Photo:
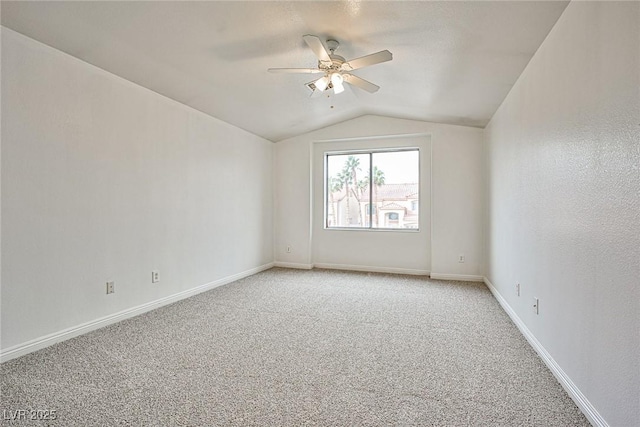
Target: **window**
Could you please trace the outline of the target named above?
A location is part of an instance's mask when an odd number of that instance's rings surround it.
[[[419,198],[419,150],[415,148],[409,149],[325,153],[325,228],[385,229],[418,229],[419,219],[417,209]]]

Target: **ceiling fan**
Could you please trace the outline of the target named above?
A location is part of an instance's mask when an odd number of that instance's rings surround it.
[[[392,60],[392,53],[386,50],[347,61],[335,53],[339,46],[338,41],[331,39],[327,40],[326,47],[318,37],[313,35],[304,35],[303,39],[318,58],[318,68],[269,68],[268,71],[274,73],[298,73],[323,74],[321,78],[305,84],[314,94],[323,92],[332,89],[336,95],[344,91],[344,83],[350,84],[371,93],[376,92],[380,87],[349,72],[368,66]]]

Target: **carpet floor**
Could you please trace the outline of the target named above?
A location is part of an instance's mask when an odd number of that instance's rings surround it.
[[[482,283],[434,281],[423,277],[323,270],[304,271],[275,268],[7,362],[0,364],[2,425],[108,426],[323,425],[518,426],[586,426],[590,425]],[[27,410],[26,419],[35,414],[31,410],[55,410],[55,421],[9,420],[20,410]]]

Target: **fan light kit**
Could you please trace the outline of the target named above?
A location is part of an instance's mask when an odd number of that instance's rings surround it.
[[[323,77],[305,84],[312,91],[312,95],[331,90],[336,94],[342,93],[344,89],[343,83],[347,83],[371,93],[378,91],[380,87],[349,72],[368,66],[392,60],[392,54],[387,49],[376,53],[347,61],[342,57],[334,53],[340,45],[336,40],[328,39],[325,46],[318,37],[313,35],[304,35],[303,39],[318,58],[318,68],[269,68],[268,72],[279,73],[296,73],[323,74]]]

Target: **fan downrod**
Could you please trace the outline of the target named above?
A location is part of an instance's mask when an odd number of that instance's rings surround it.
[[[326,44],[329,49],[331,55],[333,55],[335,51],[339,48],[339,42],[333,39],[328,39],[326,43]]]

